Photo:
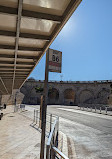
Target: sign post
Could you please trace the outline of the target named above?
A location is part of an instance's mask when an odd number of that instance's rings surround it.
[[[44,90],[43,98],[42,111],[42,121],[41,126],[42,130],[41,135],[41,142],[40,155],[40,159],[44,159],[44,155],[45,141],[46,124],[46,115],[47,107],[48,91],[48,79],[49,71],[52,72],[57,72],[61,73],[61,66],[62,56],[62,52],[56,51],[58,50],[48,49],[46,53],[46,60],[45,75]]]

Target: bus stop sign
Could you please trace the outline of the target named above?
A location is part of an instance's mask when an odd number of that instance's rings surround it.
[[[48,57],[49,55],[48,68],[49,72],[54,72],[61,73],[62,59],[62,52],[55,50],[51,49],[48,49]]]

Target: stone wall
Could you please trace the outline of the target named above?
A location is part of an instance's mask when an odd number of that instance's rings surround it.
[[[48,100],[48,104],[52,104],[71,105],[78,105],[79,103],[94,104],[108,104],[108,98],[110,94],[111,90],[110,86],[111,82],[106,81],[102,81],[98,82],[99,81],[87,82],[62,82],[64,81],[56,82],[57,81],[53,82],[51,82],[53,81],[49,82],[49,87]],[[43,93],[43,91],[41,92],[36,92],[36,88],[43,88],[44,86],[44,81],[28,80],[27,80],[20,90],[24,95],[23,101],[21,102],[28,104],[40,104],[40,98]]]

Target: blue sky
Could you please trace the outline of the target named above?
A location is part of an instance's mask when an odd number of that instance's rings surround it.
[[[61,80],[61,74],[63,76],[62,80],[66,81],[78,81],[101,80],[111,80],[112,78],[112,0],[83,0],[77,9],[69,20],[64,27],[60,33],[54,41],[50,47],[51,48],[53,49],[62,51],[62,73],[49,73],[49,80]],[[44,78],[45,64],[45,54],[35,69],[31,74],[30,77],[33,77],[38,80],[43,80]]]

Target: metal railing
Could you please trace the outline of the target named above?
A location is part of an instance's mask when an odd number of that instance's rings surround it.
[[[58,147],[58,137],[59,131],[58,133],[59,129],[59,118],[58,116],[54,123],[51,130],[48,140],[46,147],[46,159],[54,159],[55,157],[55,153],[53,149],[54,145],[56,147]]]
[[[64,159],[70,159],[62,153],[58,148],[58,142],[59,128],[59,117],[57,117],[53,125],[49,136],[48,141],[46,145],[46,159],[56,159],[54,158],[61,159],[59,158]]]
[[[70,159],[64,155],[58,148],[58,143],[59,127],[59,117],[51,114],[47,113],[46,118],[47,116],[46,121],[46,137],[48,137],[48,140],[46,146],[46,159],[56,159],[54,158],[61,159],[59,158],[64,159]],[[32,122],[31,126],[35,126],[35,125],[39,128],[41,129],[41,122],[40,111],[35,109],[34,108],[34,112],[33,123]]]
[[[49,136],[52,129],[52,125],[56,119],[57,117],[57,116],[47,113],[46,116],[46,137],[50,137]],[[41,128],[41,115],[39,110],[35,109],[34,110],[33,121],[34,122],[30,125],[34,127],[35,126],[37,126],[40,130]]]

